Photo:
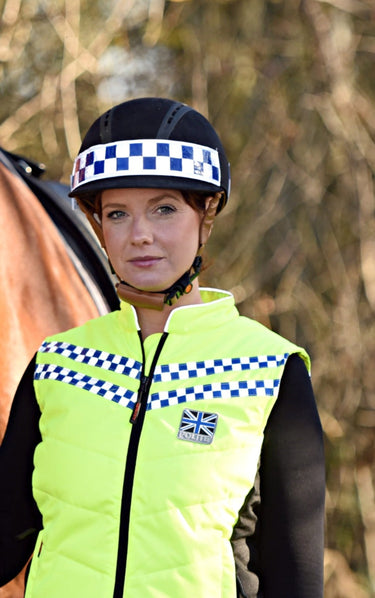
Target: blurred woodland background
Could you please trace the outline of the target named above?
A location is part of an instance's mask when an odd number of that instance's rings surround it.
[[[313,363],[312,378],[325,434],[327,462],[326,545],[325,585],[327,598],[362,598],[375,595],[375,483],[374,460],[375,398],[375,306],[375,0],[33,0],[1,0],[0,5],[0,146],[46,164],[46,178],[69,182],[72,162],[80,145],[81,137],[96,116],[113,104],[142,95],[166,95],[188,103],[206,115],[220,132],[232,166],[232,197],[218,221],[208,249],[212,264],[203,282],[233,291],[241,312],[255,318],[308,349]]]

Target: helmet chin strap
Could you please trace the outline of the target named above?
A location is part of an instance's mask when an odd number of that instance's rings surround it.
[[[159,292],[149,292],[137,289],[124,281],[120,281],[117,286],[117,293],[121,299],[136,307],[150,308],[162,311],[165,305],[174,305],[182,295],[187,294],[193,289],[192,282],[199,275],[202,264],[202,259],[200,255],[197,255],[190,270],[186,272],[169,288]]]
[[[182,295],[190,293],[193,287],[192,282],[199,275],[202,265],[202,258],[200,254],[206,244],[211,232],[217,209],[222,193],[220,192],[208,199],[205,213],[200,225],[199,246],[198,252],[190,269],[186,272],[170,287],[162,291],[153,292],[145,291],[136,288],[121,280],[116,286],[118,296],[123,300],[136,307],[154,309],[162,311],[166,305],[174,305]],[[94,229],[104,249],[105,247],[101,225],[92,212],[83,202],[79,202],[81,208],[85,213]]]

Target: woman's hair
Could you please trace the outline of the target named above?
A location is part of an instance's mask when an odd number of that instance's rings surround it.
[[[190,191],[184,190],[180,192],[188,205],[198,212],[204,212],[206,208],[206,199],[214,194],[208,192],[196,191]]]

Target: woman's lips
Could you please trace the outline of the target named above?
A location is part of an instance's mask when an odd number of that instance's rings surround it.
[[[133,265],[137,266],[138,267],[144,267],[144,268],[153,266],[154,265],[158,262],[162,260],[162,258],[161,257],[153,256],[137,256],[137,257],[130,259],[129,262]]]

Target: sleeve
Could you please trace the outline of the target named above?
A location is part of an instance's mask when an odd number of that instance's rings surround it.
[[[309,376],[301,357],[294,355],[288,359],[281,382],[279,395],[266,427],[258,472],[254,487],[246,500],[233,533],[232,544],[236,563],[238,596],[248,598],[323,598],[325,467],[322,430]]]
[[[0,587],[6,584],[20,572],[27,562],[32,553],[35,543],[37,533],[42,527],[42,521],[40,513],[33,498],[31,481],[33,469],[33,456],[35,447],[41,440],[39,428],[40,411],[35,396],[33,384],[33,377],[35,362],[35,357],[29,365],[18,387],[12,406],[6,431],[0,450],[0,476],[1,482],[0,505]]]

